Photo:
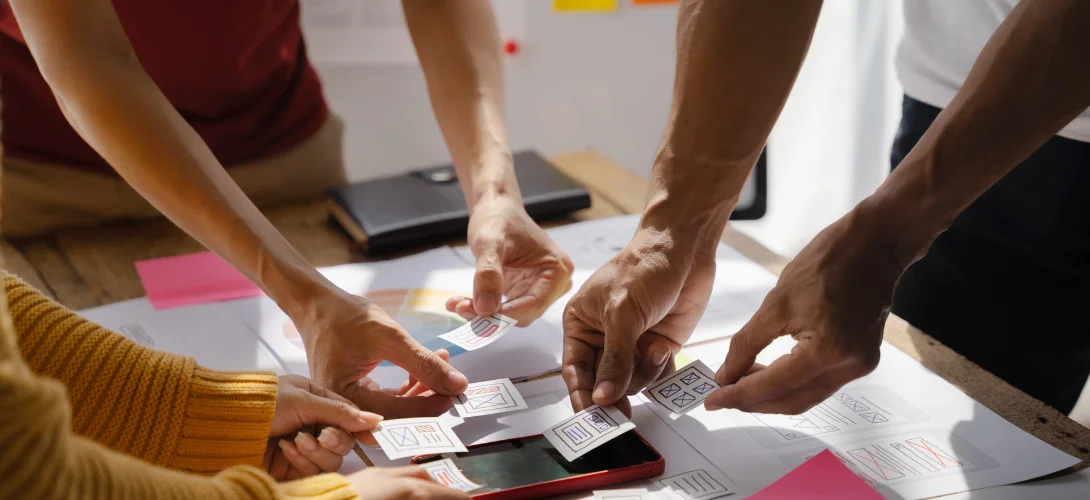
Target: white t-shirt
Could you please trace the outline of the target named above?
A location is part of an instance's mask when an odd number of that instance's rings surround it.
[[[904,0],[905,31],[896,56],[896,69],[907,95],[930,105],[942,108],[947,106],[963,83],[977,57],[989,38],[1015,6],[1019,0]],[[1086,110],[1061,131],[1057,135],[1084,142],[1090,142],[1090,110]]]

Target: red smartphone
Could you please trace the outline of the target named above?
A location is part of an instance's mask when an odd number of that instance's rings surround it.
[[[451,453],[417,456],[411,462],[417,465],[450,458],[467,478],[484,487],[470,492],[473,499],[504,500],[546,498],[568,493],[595,489],[626,482],[661,475],[665,469],[665,459],[635,431],[629,431],[573,461],[567,461],[542,435],[538,435],[472,446],[464,453]]]

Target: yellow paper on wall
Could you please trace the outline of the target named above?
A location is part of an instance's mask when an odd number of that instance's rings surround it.
[[[617,0],[553,0],[554,9],[559,12],[572,11],[594,11],[599,12],[616,10],[617,6]]]

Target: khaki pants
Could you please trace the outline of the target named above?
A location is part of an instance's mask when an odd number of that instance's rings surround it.
[[[0,230],[6,237],[23,237],[46,233],[64,227],[94,225],[113,220],[134,220],[158,217],[159,213],[121,178],[93,174],[57,165],[45,164],[12,158],[3,158],[0,186]],[[331,114],[325,124],[311,137],[294,148],[276,156],[228,168],[228,172],[250,199],[261,209],[320,198],[326,188],[347,183],[343,155],[343,122]]]

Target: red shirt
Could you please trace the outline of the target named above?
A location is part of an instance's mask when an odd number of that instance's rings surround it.
[[[247,162],[288,150],[314,134],[328,116],[318,77],[307,59],[299,21],[299,4],[294,0],[113,0],[114,7],[144,69],[225,166]],[[103,174],[116,175],[112,169],[68,124],[32,58],[7,2],[0,1],[0,97],[2,104],[2,138],[5,156],[74,167]]]

